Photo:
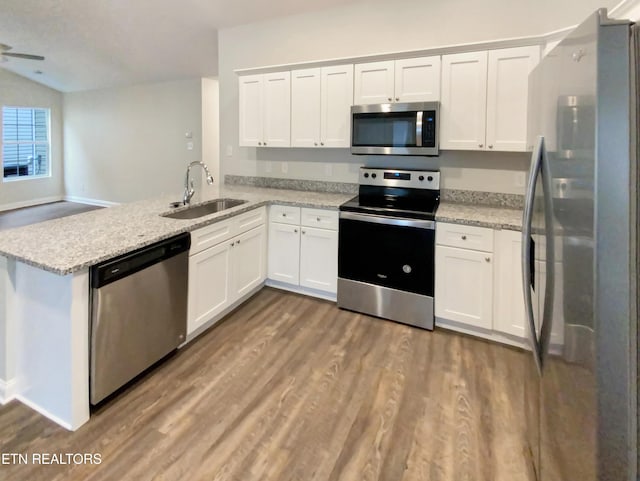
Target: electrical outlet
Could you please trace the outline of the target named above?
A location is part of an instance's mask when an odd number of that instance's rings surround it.
[[[515,175],[515,183],[516,187],[525,187],[526,181],[526,173],[524,172],[517,172]]]
[[[288,163],[286,162],[281,162],[281,170],[284,174],[288,173]]]
[[[328,163],[326,163],[324,168],[325,176],[328,177],[332,177],[333,172],[332,169],[332,164]]]
[[[193,150],[194,146],[194,143],[190,141],[186,143],[186,147],[189,151]]]

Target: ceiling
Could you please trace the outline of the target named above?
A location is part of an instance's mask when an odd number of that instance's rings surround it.
[[[5,63],[0,63],[1,67],[63,92],[86,90],[194,77],[217,76],[217,33],[219,29],[356,2],[358,0],[232,0],[0,0],[0,42],[14,47],[12,52],[27,53],[46,56],[44,61],[12,59]]]

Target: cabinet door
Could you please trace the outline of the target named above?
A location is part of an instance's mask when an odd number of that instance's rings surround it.
[[[295,70],[291,72],[291,147],[312,147],[320,145],[320,124],[321,114],[320,110],[321,100],[321,76],[319,67],[313,69]]]
[[[355,64],[354,105],[368,104],[385,103],[393,101],[394,91],[394,61],[384,61],[362,64]]]
[[[253,229],[232,239],[232,289],[233,301],[237,300],[261,284],[265,280],[266,264],[266,229],[264,225]]]
[[[337,293],[338,232],[331,230],[306,227],[302,227],[301,243],[300,250],[300,285],[302,286],[329,292],[333,293]]]
[[[321,146],[327,147],[344,148],[350,147],[351,117],[350,109],[353,103],[353,65],[343,65],[345,66],[326,67],[321,70],[321,129],[320,138]]]
[[[436,245],[436,272],[434,301],[435,305],[435,316],[488,330],[492,329],[493,283],[493,271],[492,254],[488,253]]]
[[[503,151],[525,151],[527,138],[527,116],[528,82],[529,73],[538,62],[539,58],[539,47],[535,46],[490,50],[488,56],[487,122],[486,133],[486,142],[488,149]]]
[[[262,142],[263,136],[262,125],[263,79],[263,75],[248,75],[239,77],[239,146],[258,146],[258,142]]]
[[[440,101],[440,83],[441,65],[440,56],[427,57],[399,60],[395,61],[395,101],[404,102],[427,101]]]
[[[442,56],[442,71],[440,148],[458,150],[485,150],[486,112],[487,76],[487,51],[448,55]]]
[[[218,245],[205,250],[189,258],[188,305],[188,324],[187,333],[191,333],[214,317],[223,310],[232,302],[229,284],[231,241],[225,241]]]
[[[300,227],[296,225],[292,225],[273,222],[269,226],[268,270],[268,275],[269,279],[296,285],[299,285],[299,265],[300,243]]]
[[[290,147],[291,95],[290,71],[267,74],[264,74],[264,103],[263,126],[263,146],[272,147]]]
[[[525,311],[522,284],[521,253],[521,233],[512,231],[502,230],[495,233],[495,279],[494,302],[494,330],[522,338],[526,338],[527,334],[525,330]]]

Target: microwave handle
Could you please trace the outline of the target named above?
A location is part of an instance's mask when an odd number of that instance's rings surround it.
[[[422,147],[422,142],[423,112],[419,110],[416,114],[416,146],[418,147]]]

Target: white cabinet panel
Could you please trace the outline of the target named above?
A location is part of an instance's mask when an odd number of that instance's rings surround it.
[[[301,208],[299,207],[279,205],[273,205],[268,209],[270,209],[269,218],[270,222],[282,223],[284,224],[299,225],[301,217]]]
[[[442,246],[436,246],[435,312],[435,316],[488,330],[492,329],[493,301],[493,271],[492,254],[488,253]]]
[[[338,232],[333,230],[321,229],[309,227],[302,227],[300,254],[300,285],[306,287],[331,292],[337,292],[337,266],[338,244]]]
[[[351,117],[350,110],[353,103],[353,65],[341,65],[343,66],[326,67],[321,69],[321,110],[320,121],[321,125],[320,138],[321,147],[345,148],[350,147]]]
[[[440,85],[441,63],[440,56],[433,56],[429,57],[425,57],[399,60],[395,61],[395,101],[404,102],[429,101],[436,101],[440,100]]]
[[[279,281],[291,284],[299,284],[300,231],[300,227],[296,225],[284,224],[277,222],[271,222],[269,226],[268,272],[268,277],[273,280]]]
[[[487,80],[487,51],[475,52],[448,55],[442,56],[442,74],[440,147],[444,149],[473,150],[483,149],[485,144]]]
[[[494,330],[525,339],[527,335],[525,328],[525,310],[522,283],[521,254],[521,232],[502,230],[495,233],[495,257],[496,261],[495,274],[494,321]]]
[[[384,103],[393,101],[394,91],[394,61],[383,61],[356,65],[355,66],[354,105]]]
[[[440,245],[485,251],[488,252],[493,252],[494,248],[494,230],[489,228],[457,224],[443,223],[439,221],[436,231],[436,243]]]
[[[510,151],[526,151],[527,128],[528,75],[539,60],[539,46],[493,50],[489,51],[488,62],[487,121],[486,140],[487,148],[491,150]]]
[[[290,147],[291,95],[291,88],[290,71],[265,74],[239,76],[239,145],[256,147]]]
[[[263,145],[273,147],[286,147],[290,146],[290,127],[291,113],[290,108],[291,100],[290,77],[290,72],[275,72],[277,73],[264,74],[264,132]]]
[[[265,226],[260,226],[238,236],[233,239],[232,254],[232,285],[234,298],[238,299],[260,285],[265,280],[266,268],[266,237]]]
[[[239,145],[256,147],[263,140],[262,119],[263,75],[247,75],[239,78]]]
[[[189,257],[188,304],[188,333],[191,333],[214,317],[228,306],[231,301],[231,297],[229,280],[231,271],[230,262],[231,242],[227,241]]]
[[[291,72],[291,147],[311,147],[318,146],[320,142],[321,98],[321,68],[315,68],[313,69],[295,70]]]
[[[337,210],[302,208],[301,211],[301,220],[300,222],[302,226],[314,227],[334,230],[338,230],[339,224],[339,213]]]

